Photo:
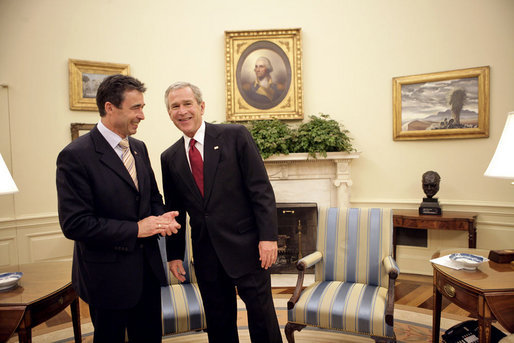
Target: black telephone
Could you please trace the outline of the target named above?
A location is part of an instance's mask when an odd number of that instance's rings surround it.
[[[445,331],[445,332],[442,336],[443,342],[448,343],[479,343],[479,338],[478,320],[469,320],[464,322],[460,323]],[[491,325],[491,343],[497,342],[502,338],[506,336],[505,334],[495,327]]]

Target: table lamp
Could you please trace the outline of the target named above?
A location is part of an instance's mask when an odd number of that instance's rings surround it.
[[[18,189],[5,163],[1,154],[0,155],[0,195],[7,194],[15,193],[18,192]]]
[[[514,180],[514,112],[510,112],[507,117],[506,123],[498,145],[491,161],[487,169],[484,174],[486,176]]]

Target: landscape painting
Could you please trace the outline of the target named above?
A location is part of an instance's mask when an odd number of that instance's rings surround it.
[[[406,131],[419,130],[432,130],[456,128],[474,128],[478,127],[478,77],[473,78],[452,80],[405,85],[401,90],[402,102],[402,130]]]
[[[394,140],[409,139],[463,138],[484,137],[484,134],[488,134],[488,89],[489,82],[487,73],[483,72],[482,68],[473,68],[474,73],[470,75],[469,70],[450,72],[429,74],[398,78],[393,79],[394,127]],[[462,73],[463,77],[458,77],[458,72]]]

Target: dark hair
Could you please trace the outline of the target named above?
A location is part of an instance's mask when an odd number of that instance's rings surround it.
[[[96,101],[101,117],[105,116],[105,103],[108,102],[112,103],[115,107],[119,108],[124,99],[124,92],[132,90],[137,90],[143,94],[146,90],[144,84],[135,78],[130,76],[117,74],[106,77],[99,86],[97,92]]]

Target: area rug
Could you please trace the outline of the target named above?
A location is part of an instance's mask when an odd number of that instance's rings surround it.
[[[408,306],[395,305],[395,331],[398,342],[431,342],[432,312]],[[307,327],[299,332],[295,332],[295,343],[306,343],[373,342],[371,339],[353,335],[349,335],[338,332],[323,330],[315,328]],[[32,342],[37,343],[69,343],[74,342],[72,328],[68,326],[48,333],[38,334],[35,330]],[[203,332],[191,332],[193,333],[180,334],[164,337],[162,343],[207,343],[207,334]],[[287,322],[287,297],[274,299],[278,318],[284,342],[287,342],[284,333],[284,327]],[[243,302],[239,302],[238,328],[241,343],[250,342],[246,319],[246,313]],[[446,317],[443,312],[443,317],[441,321],[441,333],[447,329],[460,322],[467,320],[469,318],[456,316]],[[82,334],[84,343],[93,343],[93,329],[91,321],[82,321]],[[18,342],[17,337],[13,337],[7,342],[11,343]]]

